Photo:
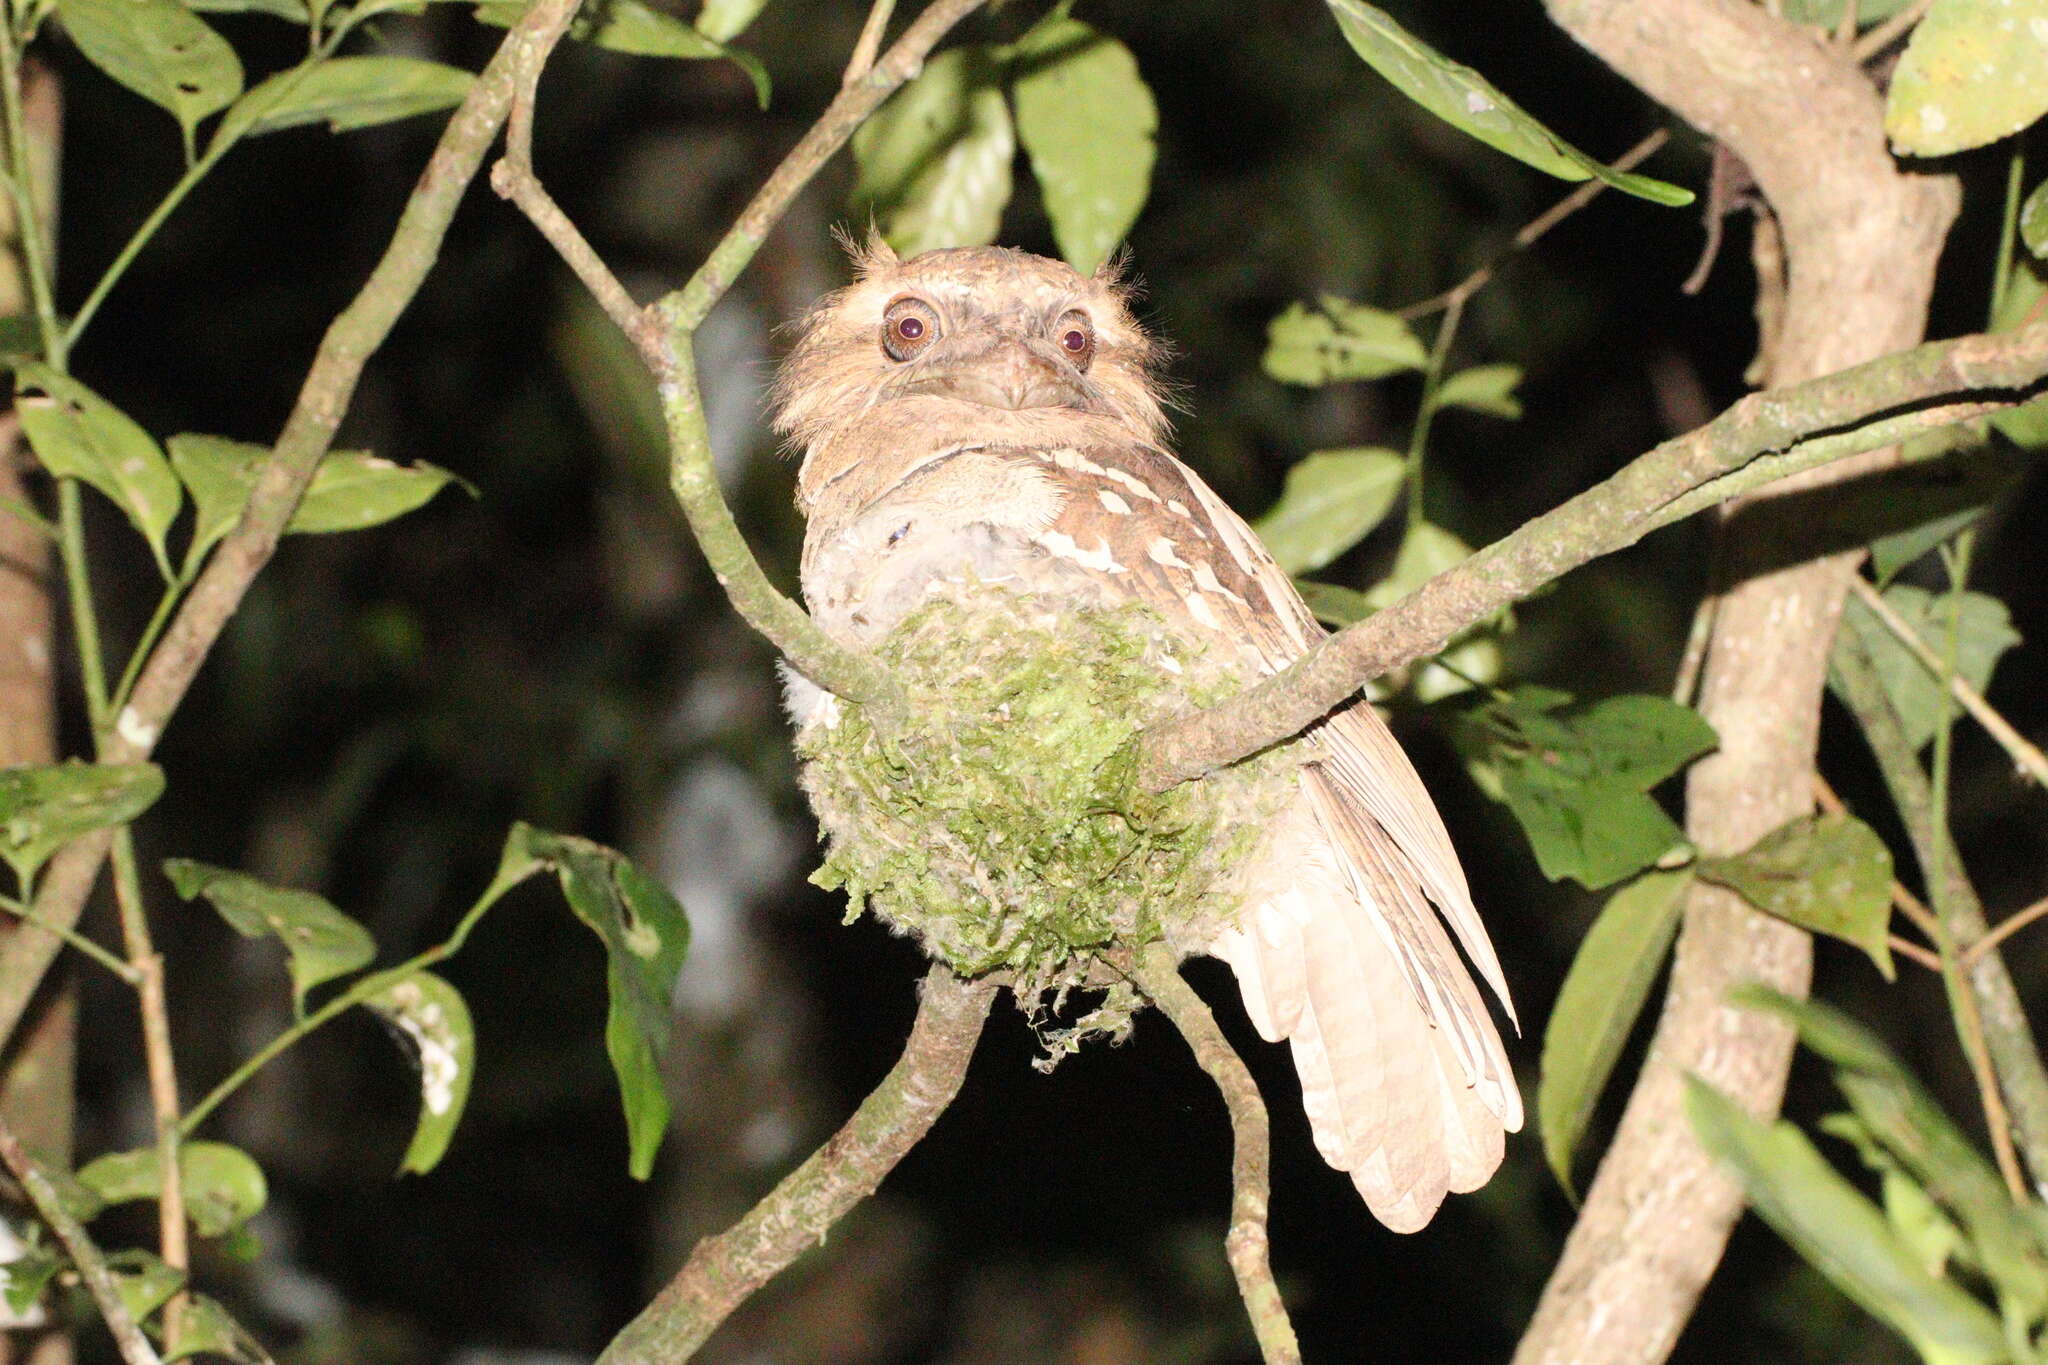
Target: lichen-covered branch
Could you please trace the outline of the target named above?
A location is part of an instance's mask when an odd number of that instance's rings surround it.
[[[146,758],[258,573],[268,562],[313,473],[331,445],[369,357],[378,349],[434,264],[450,221],[509,109],[516,76],[534,58],[537,35],[575,11],[578,0],[537,0],[511,30],[449,123],[403,212],[384,255],[355,299],[329,327],[271,457],[260,473],[241,521],[217,548],[143,670],[109,737],[102,761],[121,764]],[[76,840],[51,861],[35,901],[38,919],[68,928],[75,924],[112,839],[105,831]],[[8,1039],[62,943],[55,935],[30,930],[12,935],[0,949],[0,1041]]]
[[[1996,948],[1986,942],[1989,929],[1983,908],[1947,827],[1934,819],[1933,788],[1864,647],[1854,632],[1846,631],[1838,638],[1834,672],[1842,701],[1850,708],[1873,751],[1927,882],[1927,896],[1960,957],[1975,1001],[1985,1044],[2012,1124],[2012,1134],[2037,1189],[2048,1189],[2048,1073],[2011,978]]]
[[[996,991],[992,983],[963,981],[936,965],[925,978],[917,1017],[901,1058],[839,1131],[729,1230],[701,1241],[676,1276],[600,1355],[598,1365],[681,1365],[743,1301],[823,1239],[832,1226],[868,1196],[949,1106],[962,1081]]]
[[[1227,1256],[1266,1365],[1301,1365],[1302,1357],[1289,1316],[1270,1269],[1268,1226],[1270,1147],[1267,1111],[1249,1071],[1216,1024],[1204,1001],[1182,978],[1172,952],[1161,945],[1153,945],[1130,973],[1134,982],[1176,1027],[1216,1086],[1229,1113],[1234,1139],[1232,1171],[1232,1218],[1226,1241]]]
[[[1147,736],[1145,779],[1155,791],[1201,775],[1295,734],[1354,693],[1363,682],[1440,648],[1450,637],[1588,561],[1625,548],[1668,521],[1667,508],[1767,458],[1777,479],[1808,468],[1797,458],[1807,445],[1821,445],[1833,461],[1897,442],[1894,420],[1866,424],[1871,415],[1971,395],[1999,394],[2015,398],[2048,377],[2048,324],[2017,332],[1930,343],[1807,382],[1743,398],[1709,424],[1665,442],[1606,480],[1435,577],[1398,603],[1328,638],[1284,672],[1214,708],[1176,720]],[[1731,481],[1720,489],[1725,498],[1748,490],[1749,485]],[[1984,411],[1975,405],[1950,420]]]

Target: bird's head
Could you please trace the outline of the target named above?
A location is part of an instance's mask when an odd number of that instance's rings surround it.
[[[799,324],[799,336],[776,382],[776,429],[810,456],[845,434],[890,426],[897,416],[931,427],[998,434],[1030,425],[1030,415],[1077,415],[1116,425],[1125,437],[1150,442],[1162,437],[1166,424],[1152,370],[1161,350],[1131,318],[1125,290],[1111,270],[1085,277],[1063,263],[1000,247],[934,250],[903,261],[878,238],[855,250],[855,283],[825,299]]]

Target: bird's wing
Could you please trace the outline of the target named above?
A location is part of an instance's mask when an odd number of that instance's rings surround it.
[[[1519,1129],[1523,1113],[1512,1070],[1479,992],[1453,948],[1445,923],[1513,1018],[1504,978],[1441,819],[1411,764],[1379,717],[1360,699],[1334,712],[1306,733],[1298,800],[1284,813],[1254,858],[1241,920],[1211,948],[1237,971],[1251,1017],[1265,1038],[1291,1040],[1319,1147],[1331,1164],[1349,1171],[1377,1217],[1401,1231],[1422,1226],[1447,1191],[1476,1188],[1500,1162],[1503,1130]],[[1287,577],[1249,528],[1191,471],[1164,451],[1134,443],[1021,451],[1053,472],[1067,493],[1057,518],[1036,536],[1040,549],[1104,575],[1122,594],[1150,603],[1243,655],[1250,669],[1271,674],[1299,657],[1323,633]]]

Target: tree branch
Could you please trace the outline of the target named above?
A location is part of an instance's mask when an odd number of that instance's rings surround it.
[[[105,763],[135,762],[147,757],[254,579],[269,560],[299,500],[331,445],[368,359],[378,349],[434,264],[452,215],[509,110],[516,75],[535,59],[536,36],[574,12],[579,0],[537,0],[507,36],[450,121],[403,212],[386,251],[359,294],[328,329],[297,400],[236,528],[220,543],[140,675],[101,756]],[[101,831],[73,842],[51,860],[34,905],[39,919],[66,928],[74,926],[112,840],[111,832]],[[0,945],[0,1043],[10,1037],[63,940],[49,933],[24,930]]]
[[[950,1104],[963,1079],[997,988],[990,983],[956,979],[944,966],[934,965],[925,978],[918,1014],[902,1057],[841,1129],[733,1227],[699,1243],[677,1275],[601,1354],[597,1365],[681,1365],[740,1304],[822,1239],[836,1222],[872,1193]]]
[[[1270,1176],[1270,1143],[1267,1110],[1250,1073],[1222,1033],[1204,1002],[1180,975],[1178,962],[1164,945],[1153,945],[1129,972],[1132,980],[1175,1026],[1217,1088],[1229,1113],[1234,1141],[1232,1172],[1232,1221],[1226,1240],[1227,1256],[1266,1365],[1301,1365],[1302,1357],[1295,1333],[1269,1265],[1268,1215]]]
[[[2013,333],[1976,335],[1920,346],[1786,388],[1748,395],[1707,425],[1658,445],[1600,484],[1530,522],[1426,583],[1398,603],[1320,642],[1289,669],[1208,710],[1170,721],[1147,733],[1143,780],[1155,791],[1189,780],[1292,736],[1353,695],[1365,681],[1438,649],[1453,635],[1592,559],[1623,549],[1674,518],[1673,509],[1701,510],[1691,495],[1710,486],[1726,498],[1752,489],[1740,476],[1761,464],[1774,481],[1818,466],[1816,447],[1830,463],[1898,441],[1900,423],[1923,423],[1910,408],[1942,404],[1940,425],[1989,410],[1982,401],[1954,409],[1956,398],[1998,393],[2015,399],[2048,376],[2048,324]]]

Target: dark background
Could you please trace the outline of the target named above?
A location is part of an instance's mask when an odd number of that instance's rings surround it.
[[[481,1069],[455,1148],[430,1177],[394,1179],[418,1094],[402,1055],[368,1017],[348,1017],[288,1054],[209,1127],[261,1159],[274,1188],[252,1264],[203,1250],[199,1278],[298,1365],[573,1361],[592,1357],[699,1236],[723,1226],[835,1126],[893,1059],[913,1009],[919,954],[806,884],[813,830],[795,792],[770,655],[723,607],[668,498],[645,388],[618,339],[517,214],[479,186],[460,213],[437,270],[366,377],[341,444],[451,467],[477,488],[366,534],[291,539],[251,595],[161,747],[172,790],[140,829],[145,858],[195,856],[322,891],[370,925],[390,961],[437,940],[487,879],[515,818],[616,843],[672,882],[697,922],[672,1069],[676,1124],[653,1181],[633,1183],[604,1049],[601,951],[538,881],[506,900],[447,972],[475,1009]],[[1320,446],[1405,443],[1415,381],[1293,391],[1259,370],[1268,318],[1321,292],[1397,307],[1451,285],[1566,189],[1434,122],[1359,64],[1314,0],[1091,0],[1079,14],[1132,46],[1162,112],[1153,197],[1130,238],[1149,323],[1174,344],[1181,453],[1243,511],[1262,511],[1291,461]],[[872,1203],[720,1337],[707,1361],[1192,1362],[1254,1359],[1222,1257],[1229,1142],[1221,1111],[1178,1039],[1155,1023],[1038,1075],[1030,1034],[1003,1004],[957,1104]],[[1754,345],[1746,227],[1738,222],[1701,296],[1679,293],[1704,239],[1699,215],[1608,194],[1505,269],[1472,307],[1454,361],[1526,368],[1522,422],[1447,412],[1432,441],[1429,515],[1477,545],[1496,537],[1736,398]],[[152,429],[273,440],[325,326],[361,285],[439,128],[428,118],[342,137],[298,129],[241,147],[174,217],[113,297],[74,358],[77,374]],[[776,0],[745,38],[776,80],[765,115],[735,69],[563,48],[544,82],[537,161],[549,185],[642,298],[679,283],[830,95],[862,14],[853,4]],[[1494,1181],[1411,1238],[1386,1233],[1311,1148],[1287,1057],[1251,1036],[1220,966],[1194,970],[1274,1103],[1274,1259],[1311,1360],[1500,1360],[1512,1349],[1572,1215],[1527,1131]],[[759,405],[783,323],[844,275],[826,228],[842,217],[849,162],[839,159],[797,205],[699,341],[715,435],[742,521],[777,580],[791,585],[801,529]],[[1668,688],[1706,563],[1706,528],[1689,523],[1578,573],[1520,610],[1508,675],[1596,695]],[[1396,721],[1443,807],[1503,956],[1528,1034],[1510,1047],[1532,1094],[1543,1020],[1596,900],[1542,880],[1519,832],[1459,771],[1438,718],[1407,708]],[[56,43],[44,47],[67,92],[60,306],[71,308],[179,169],[174,126]],[[1400,15],[1596,156],[1616,156],[1660,115],[1526,5],[1403,9]],[[196,1097],[289,1017],[275,945],[247,945],[151,875],[187,1098]],[[1746,1222],[1679,1358],[1886,1361],[1908,1355]],[[1958,739],[1957,830],[1994,914],[2042,894],[2042,800],[1967,726]],[[2027,733],[2041,733],[2044,612],[2035,532],[2048,507],[2036,476],[1992,520],[1976,585],[2005,596],[2028,643],[2005,660],[1990,695]],[[1883,1026],[1961,1115],[1975,1112],[1936,983],[1919,973],[1888,989],[1851,950],[1822,944],[1818,991]],[[82,1155],[143,1143],[149,1130],[135,1019],[126,992],[87,976]],[[1960,158],[1972,195],[1938,302],[1937,336],[1981,325],[2003,158]],[[91,523],[108,634],[131,641],[153,602],[154,574],[103,503]],[[478,67],[499,38],[453,6],[383,25],[374,44]],[[1861,742],[1831,711],[1822,765],[1861,814],[1895,833]],[[218,16],[254,76],[295,60],[303,34],[265,17]],[[1052,241],[1022,163],[1003,240],[1049,253]],[[1683,128],[1651,172],[1703,187],[1707,151]],[[1012,38],[1039,13],[1019,2],[963,26],[968,40]],[[2044,937],[2023,935],[2010,954],[2029,1004],[2041,999]],[[1363,587],[1393,548],[1379,535],[1324,576]],[[1810,1118],[1830,1099],[1823,1076],[1802,1062],[1791,1108]]]

